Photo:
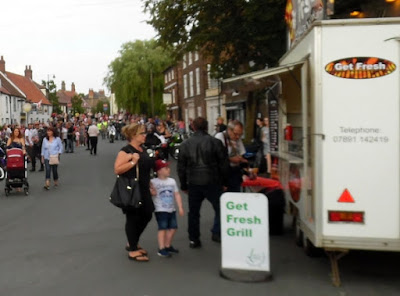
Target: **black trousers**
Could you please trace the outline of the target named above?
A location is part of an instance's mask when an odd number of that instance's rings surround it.
[[[90,139],[90,150],[91,154],[93,152],[96,156],[97,152],[97,146],[98,138],[96,137],[92,137],[88,138]]]
[[[41,162],[41,147],[37,145],[32,145],[34,146],[27,146],[27,151],[29,156],[31,160],[32,168],[32,170],[35,170],[36,166],[36,158],[40,159],[39,160],[40,165],[41,163],[41,168],[43,168],[43,164]]]
[[[152,217],[152,210],[147,207],[139,209],[133,209],[128,211],[124,211],[126,218],[125,230],[128,242],[131,250],[135,252],[138,248],[138,243],[141,235],[150,221]]]
[[[189,185],[189,191],[188,189],[189,200],[188,198],[189,203],[188,226],[189,240],[194,241],[198,241],[200,237],[200,211],[202,203],[205,198],[210,202],[213,207],[215,214],[214,219],[214,223],[211,232],[218,235],[220,234],[220,197],[223,192],[222,186],[217,184],[201,185]]]
[[[242,171],[240,167],[230,167],[229,172],[229,176],[227,192],[240,192],[241,190],[241,185],[243,180],[242,177],[243,176]]]

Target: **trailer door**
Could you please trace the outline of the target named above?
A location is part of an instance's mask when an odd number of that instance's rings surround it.
[[[378,250],[399,240],[400,227],[399,170],[399,124],[400,107],[399,102],[399,49],[400,43],[394,40],[386,40],[399,35],[400,27],[397,23],[384,25],[370,24],[357,26],[328,26],[323,28],[322,39],[322,110],[322,128],[325,139],[322,143],[322,167],[323,233],[325,240],[331,244],[345,237],[349,247],[363,248],[363,244],[370,249],[372,244]],[[356,242],[362,245],[356,246]]]

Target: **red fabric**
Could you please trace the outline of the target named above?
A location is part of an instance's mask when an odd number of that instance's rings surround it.
[[[279,181],[267,178],[259,177],[253,180],[247,177],[246,176],[244,180],[242,183],[242,187],[263,187],[271,189],[284,189]]]
[[[25,163],[24,155],[22,149],[17,148],[13,148],[8,150],[7,151],[7,169],[9,170],[13,170],[24,169],[24,161]]]

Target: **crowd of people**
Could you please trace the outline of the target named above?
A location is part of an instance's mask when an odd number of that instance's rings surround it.
[[[149,261],[148,252],[140,246],[139,240],[154,212],[158,225],[158,256],[169,257],[174,253],[179,253],[179,249],[173,248],[172,241],[177,229],[176,208],[181,217],[184,213],[180,191],[188,195],[188,232],[190,248],[200,248],[202,244],[200,237],[200,211],[203,200],[207,198],[214,210],[214,221],[211,230],[211,239],[215,242],[221,242],[219,197],[225,192],[240,192],[243,174],[243,167],[247,166],[248,161],[244,156],[246,152],[242,139],[244,127],[239,120],[230,120],[225,126],[223,118],[218,117],[213,135],[208,134],[208,121],[201,117],[190,121],[190,137],[181,144],[177,166],[177,173],[180,185],[180,190],[177,181],[170,177],[169,163],[164,159],[153,159],[146,151],[143,145],[168,139],[174,130],[183,133],[185,129],[184,123],[180,121],[175,122],[168,116],[164,121],[157,117],[151,118],[144,116],[125,115],[115,119],[100,116],[96,118],[86,117],[48,123],[34,122],[25,126],[4,126],[0,136],[7,141],[7,148],[22,148],[30,161],[30,172],[35,172],[39,161],[38,171],[45,171],[45,189],[50,190],[50,179],[52,174],[55,188],[59,185],[58,165],[61,153],[73,153],[76,147],[84,146],[93,156],[97,155],[97,142],[100,135],[104,140],[115,134],[115,139],[125,140],[128,142],[117,155],[114,166],[115,174],[138,179],[143,202],[141,208],[125,208],[121,210],[126,217],[125,228],[127,240],[126,248],[129,259],[137,261]],[[268,118],[262,119],[258,118],[257,123],[258,128],[254,138],[268,164],[270,160],[268,140]],[[152,172],[156,172],[156,177],[152,179]],[[270,163],[266,168],[270,170]]]

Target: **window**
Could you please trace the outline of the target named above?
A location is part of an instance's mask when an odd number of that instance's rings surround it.
[[[168,77],[166,73],[165,75],[165,83],[169,82],[168,81]]]
[[[197,116],[200,117],[202,116],[202,107],[198,106],[197,109]]]
[[[194,54],[194,60],[197,61],[199,60],[199,56],[198,51],[195,51]]]
[[[175,102],[175,89],[172,89],[172,102],[170,103],[174,104]]]
[[[9,97],[5,97],[7,98],[6,103],[6,113],[10,112],[9,111]]]
[[[189,74],[189,80],[190,78],[189,82],[190,84],[189,95],[191,98],[194,94],[194,85],[193,76],[193,72],[192,70]]]
[[[183,77],[184,91],[184,98],[187,98],[188,96],[187,81],[187,77],[186,73]]]
[[[196,76],[195,74],[196,82],[196,95],[200,95],[201,92],[200,87],[200,68],[196,68]]]
[[[218,79],[211,78],[211,66],[209,63],[207,66],[207,77],[208,89],[214,89],[219,87],[218,80]]]
[[[173,68],[171,72],[172,78],[173,80],[174,78],[174,72]]]
[[[186,63],[186,54],[184,54],[183,57],[183,68],[186,68],[187,64]]]
[[[188,65],[191,65],[192,63],[192,54],[190,51],[188,54]]]
[[[16,112],[17,110],[17,105],[16,102],[17,104],[17,99],[15,98],[13,98],[13,111]]]

